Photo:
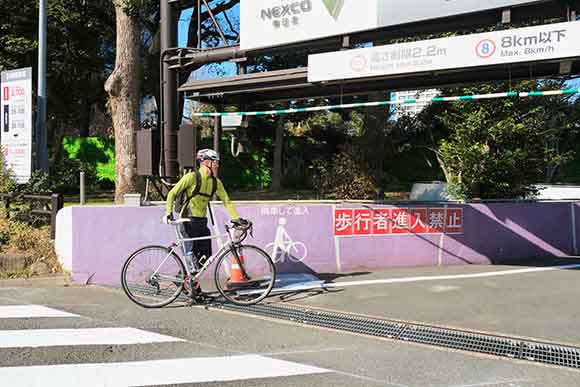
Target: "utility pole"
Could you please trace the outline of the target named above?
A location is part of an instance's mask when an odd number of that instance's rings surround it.
[[[162,129],[162,141],[163,147],[161,155],[162,165],[164,166],[163,175],[167,177],[177,177],[179,173],[177,159],[177,130],[178,124],[182,121],[178,118],[177,99],[177,74],[175,70],[169,69],[169,64],[163,61],[166,50],[177,47],[177,25],[178,21],[176,4],[176,0],[160,0],[160,11],[161,59],[161,80],[160,91],[162,104],[158,107],[161,109],[161,121],[159,124]]]
[[[37,169],[47,172],[49,171],[49,167],[47,145],[46,118],[46,87],[47,65],[47,0],[40,0],[39,5],[39,38],[38,61],[37,107],[36,132],[36,145]]]

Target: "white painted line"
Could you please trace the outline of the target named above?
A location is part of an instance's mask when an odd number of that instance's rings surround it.
[[[324,373],[331,372],[325,369],[254,355],[241,356],[163,360],[138,362],[39,366],[0,368],[0,380],[10,381],[10,387],[31,387],[40,386],[79,387],[106,386],[110,387],[123,386],[139,386],[205,383],[283,377]]]
[[[186,342],[184,340],[155,333],[132,328],[93,328],[91,329],[42,329],[20,330],[8,330],[0,331],[0,348],[17,348],[40,347],[63,346],[98,345],[126,345],[150,343],[177,342]]]
[[[0,319],[19,318],[42,318],[65,317],[80,317],[77,315],[61,311],[43,306],[37,305],[8,305],[6,306],[0,306]]]
[[[571,205],[571,218],[572,232],[573,248],[573,252],[576,256],[578,254],[577,243],[576,228],[575,209],[575,203],[570,203]]]
[[[481,278],[512,275],[531,273],[544,272],[560,270],[580,268],[580,264],[573,264],[569,265],[555,266],[548,267],[521,269],[501,271],[490,272],[471,274],[449,275],[443,276],[431,276],[409,277],[371,280],[346,282],[326,283],[321,285],[311,286],[306,286],[288,287],[280,289],[273,289],[272,293],[288,292],[292,292],[300,290],[306,290],[330,288],[339,288],[355,286],[376,285],[384,284],[434,281]]]

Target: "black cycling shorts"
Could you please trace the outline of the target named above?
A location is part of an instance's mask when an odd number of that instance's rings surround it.
[[[186,234],[189,238],[193,238],[211,236],[211,233],[207,225],[207,218],[203,218],[193,217],[191,222],[183,223],[183,227]],[[204,255],[209,258],[212,254],[212,239],[205,239],[207,240],[193,241],[192,251],[194,255],[198,258],[200,258]]]

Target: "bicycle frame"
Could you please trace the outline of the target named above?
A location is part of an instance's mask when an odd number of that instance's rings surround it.
[[[150,278],[155,278],[164,279],[173,282],[184,282],[174,277],[170,277],[157,274],[160,269],[173,253],[177,255],[186,268],[187,276],[194,281],[197,281],[210,265],[227,250],[231,249],[244,277],[248,278],[244,265],[242,264],[237,250],[240,244],[241,243],[235,241],[230,231],[226,233],[213,236],[190,238],[181,238],[177,229],[177,224],[175,224],[176,228],[176,242],[172,243],[171,248],[166,256],[158,266],[156,270],[152,273]],[[228,242],[214,254],[209,257],[199,271],[192,277],[192,271],[182,256],[175,251],[187,242],[191,242],[203,240],[207,240],[220,239],[225,237],[228,237]]]

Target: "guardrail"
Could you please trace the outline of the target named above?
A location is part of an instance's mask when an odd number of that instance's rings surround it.
[[[0,199],[3,203],[5,211],[6,218],[10,218],[11,212],[18,211],[11,206],[18,204],[30,204],[31,206],[30,210],[24,212],[34,215],[44,217],[50,219],[51,231],[51,239],[55,240],[56,226],[56,216],[59,210],[63,208],[64,204],[64,199],[62,194],[54,193],[45,195],[23,194],[0,195]]]

